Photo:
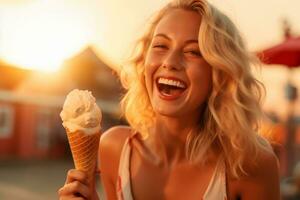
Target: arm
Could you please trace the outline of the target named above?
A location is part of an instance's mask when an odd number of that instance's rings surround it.
[[[242,200],[267,200],[265,199],[272,200],[279,200],[280,198],[279,172],[279,164],[277,159],[274,153],[265,151],[262,151],[258,156],[257,165],[248,166],[246,169],[248,168],[249,174],[246,178],[242,178],[241,183],[240,181],[241,187],[241,194]]]
[[[100,139],[99,150],[99,161],[101,181],[102,181],[105,191],[106,199],[113,200],[117,199],[116,192],[116,186],[115,184],[118,177],[118,170],[120,155],[126,138],[130,135],[131,129],[127,127],[123,126],[117,126],[110,129],[103,133]]]

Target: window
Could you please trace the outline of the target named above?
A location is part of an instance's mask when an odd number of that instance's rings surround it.
[[[0,105],[0,138],[7,138],[11,137],[13,133],[12,134],[14,122],[14,111],[12,106],[10,105]]]
[[[47,109],[43,108],[37,112],[37,125],[36,129],[37,133],[37,140],[36,140],[38,148],[43,149],[47,149],[50,147],[51,139],[51,123],[52,113],[50,109]]]

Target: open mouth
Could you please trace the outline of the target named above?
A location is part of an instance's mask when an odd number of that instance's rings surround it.
[[[161,77],[156,80],[157,87],[161,95],[167,97],[176,98],[180,96],[186,89],[187,88],[186,83],[180,80],[176,79],[172,79],[164,78]]]

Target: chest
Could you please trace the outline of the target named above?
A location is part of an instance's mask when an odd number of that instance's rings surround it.
[[[209,185],[215,170],[214,166],[193,167],[186,165],[177,166],[171,169],[167,169],[159,166],[152,165],[142,160],[138,156],[133,153],[131,158],[130,167],[131,191],[132,189],[133,198],[136,200],[154,200],[152,199],[161,200],[201,200],[203,196],[204,196]]]

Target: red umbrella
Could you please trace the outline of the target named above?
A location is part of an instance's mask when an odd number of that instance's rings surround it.
[[[264,50],[258,53],[258,55],[261,61],[266,64],[277,64],[284,65],[290,68],[299,67],[300,65],[300,37],[290,37],[280,44],[274,46],[270,48]]]
[[[257,54],[261,61],[266,64],[276,64],[283,65],[289,68],[288,82],[286,86],[286,96],[289,102],[287,125],[287,140],[285,145],[287,152],[287,157],[288,173],[291,173],[293,166],[295,163],[295,149],[294,144],[295,138],[296,126],[293,119],[294,111],[294,104],[297,97],[297,88],[292,84],[290,80],[293,68],[300,67],[300,37],[289,37],[289,33],[286,31],[286,40],[279,44],[269,48],[262,51]]]

